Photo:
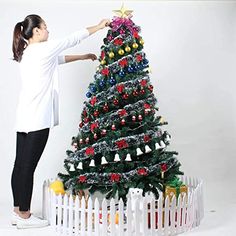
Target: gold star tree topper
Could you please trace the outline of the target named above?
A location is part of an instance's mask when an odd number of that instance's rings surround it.
[[[131,10],[129,10],[124,7],[124,3],[123,2],[121,9],[119,10],[113,10],[114,14],[115,13],[122,18],[126,18],[126,17],[130,16],[133,11]]]

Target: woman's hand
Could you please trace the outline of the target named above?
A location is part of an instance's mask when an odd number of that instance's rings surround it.
[[[110,22],[110,20],[108,19],[103,19],[103,21],[102,19],[98,25],[100,29],[102,29],[109,26]]]
[[[90,53],[85,55],[85,59],[91,59],[92,61],[97,60],[97,56],[94,54]]]

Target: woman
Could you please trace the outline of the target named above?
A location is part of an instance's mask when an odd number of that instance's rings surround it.
[[[106,19],[102,20],[98,25],[82,29],[60,40],[53,40],[47,41],[49,33],[45,22],[39,15],[29,15],[21,22],[17,23],[14,29],[13,42],[13,53],[14,59],[19,63],[22,85],[17,112],[16,129],[17,133],[16,156],[11,181],[14,205],[12,224],[17,225],[17,228],[23,228],[42,227],[48,225],[48,221],[37,218],[30,213],[30,206],[33,187],[33,177],[36,167],[45,147],[51,127],[58,125],[59,116],[58,111],[58,77],[57,68],[58,64],[87,59],[95,60],[96,56],[94,54],[63,56],[59,55],[62,51],[78,44],[90,35],[107,26],[110,22]]]

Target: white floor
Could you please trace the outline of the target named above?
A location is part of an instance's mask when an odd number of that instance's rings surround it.
[[[236,235],[236,192],[235,194],[236,188],[232,188],[233,185],[229,183],[216,183],[212,184],[208,183],[209,184],[205,184],[205,215],[199,227],[191,231],[180,235],[187,236],[232,236]],[[1,203],[0,206],[0,235],[3,236],[52,236],[57,235],[50,226],[45,228],[37,229],[18,230],[15,226],[10,226],[11,208],[8,203]],[[36,215],[41,216],[41,208],[40,203],[34,203],[33,211]]]

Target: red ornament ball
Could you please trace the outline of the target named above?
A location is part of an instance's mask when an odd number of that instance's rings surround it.
[[[79,125],[80,128],[84,127],[83,126],[83,122],[80,122]]]
[[[90,143],[89,142],[89,138],[88,136],[85,140],[86,144]]]
[[[95,117],[98,117],[99,115],[99,111],[97,110],[93,113]]]
[[[143,96],[145,94],[145,90],[143,89],[141,89],[140,92]]]
[[[84,117],[84,123],[88,123],[90,119],[86,117],[85,119]]]
[[[121,121],[121,125],[125,125],[126,121],[125,123],[125,119],[122,119]]]
[[[138,115],[138,120],[141,121],[142,121],[143,117],[142,119],[142,115]]]
[[[79,141],[80,144],[83,144],[83,140],[82,137]]]
[[[98,137],[96,133],[94,133],[94,139],[96,140]]]
[[[101,133],[102,136],[105,136],[107,132],[104,128]]]
[[[123,94],[122,98],[123,96],[123,99],[127,100],[129,96],[126,92],[125,94]]]
[[[113,131],[116,130],[116,126],[113,124],[111,128]]]
[[[152,92],[153,90],[153,86],[151,85],[147,88]]]
[[[113,102],[113,103],[116,107],[119,103],[118,99],[114,99]]]
[[[136,120],[136,116],[133,115],[132,117],[132,121],[135,122]]]
[[[109,108],[107,104],[105,104],[103,108],[103,111],[106,112],[110,109]]]
[[[133,96],[138,96],[138,91],[136,90],[133,91]]]

